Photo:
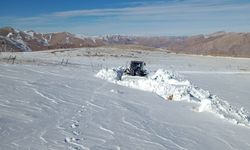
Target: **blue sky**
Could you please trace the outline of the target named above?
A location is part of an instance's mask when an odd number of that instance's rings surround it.
[[[11,26],[23,30],[30,30],[30,29],[41,32],[57,32],[64,31],[89,35],[117,34],[132,35],[184,35],[205,34],[218,31],[239,32],[250,32],[250,0],[171,0],[28,0],[9,0],[1,2],[0,17],[0,26]]]

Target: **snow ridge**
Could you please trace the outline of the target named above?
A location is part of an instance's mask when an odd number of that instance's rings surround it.
[[[22,52],[30,52],[31,50],[27,45],[27,43],[23,41],[21,37],[19,36],[18,35],[17,39],[12,38],[11,35],[13,34],[8,34],[9,37],[0,36],[0,39],[3,39],[9,43],[11,43],[11,44],[16,46],[16,47],[20,48]]]
[[[210,112],[214,114],[235,124],[241,125],[243,126],[250,127],[250,116],[248,112],[242,107],[241,108],[237,108],[228,103],[228,102],[221,99],[215,95],[213,95],[208,91],[202,89],[192,84],[187,80],[183,80],[176,74],[172,72],[165,70],[159,69],[154,73],[150,74],[147,78],[141,77],[133,77],[125,75],[122,78],[122,80],[117,80],[117,69],[101,69],[96,75],[96,77],[107,80],[107,81],[124,86],[155,93],[167,100],[181,101],[185,101],[194,103],[198,104],[198,107],[193,109],[198,112]]]

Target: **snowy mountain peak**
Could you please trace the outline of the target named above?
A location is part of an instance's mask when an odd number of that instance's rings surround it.
[[[67,32],[48,33],[42,34],[31,30],[29,31],[21,31],[14,29],[10,27],[6,27],[1,29],[0,30],[1,41],[2,39],[8,46],[7,51],[10,51],[9,47],[10,48],[15,51],[28,51],[26,50],[14,45],[7,41],[12,41],[16,43],[23,44],[31,50],[35,51],[42,50],[52,49],[71,48],[92,47],[105,46],[115,46],[128,45],[136,47],[140,46],[141,47],[159,48],[178,53],[195,54],[202,55],[229,56],[246,57],[250,57],[250,33],[236,33],[232,32],[228,33],[223,31],[221,31],[211,34],[206,35],[186,36],[156,36],[152,37],[148,36],[143,36],[115,35],[93,36],[87,36],[83,34],[74,34]],[[8,40],[4,39],[8,37]]]

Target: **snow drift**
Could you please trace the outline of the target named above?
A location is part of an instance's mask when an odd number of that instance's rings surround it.
[[[176,74],[172,72],[160,69],[155,72],[150,74],[147,78],[141,77],[133,77],[125,75],[122,78],[122,80],[117,80],[117,69],[101,69],[96,75],[96,77],[107,80],[108,81],[117,84],[137,89],[152,92],[157,94],[163,98],[167,100],[181,101],[185,101],[194,103],[198,104],[198,107],[193,109],[198,112],[204,112],[204,111],[213,113],[220,117],[229,121],[236,124],[245,126],[250,127],[250,115],[243,107],[239,108],[234,107],[227,102],[221,99],[215,95],[213,95],[208,91],[202,89],[192,84],[187,80],[184,80]]]

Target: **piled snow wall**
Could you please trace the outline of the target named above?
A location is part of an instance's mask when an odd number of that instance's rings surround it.
[[[176,74],[172,72],[165,70],[159,69],[154,73],[150,74],[147,78],[141,77],[133,77],[125,75],[122,78],[122,80],[117,80],[117,69],[101,69],[96,75],[96,77],[103,79],[116,84],[128,87],[155,93],[167,100],[180,101],[185,101],[199,104],[198,107],[193,110],[200,112],[204,112],[204,111],[213,113],[221,118],[225,119],[233,123],[244,126],[250,127],[250,116],[248,112],[243,108],[238,108],[234,107],[226,101],[221,99],[215,95],[210,94],[210,92],[202,89],[192,84],[187,80],[183,80]]]

